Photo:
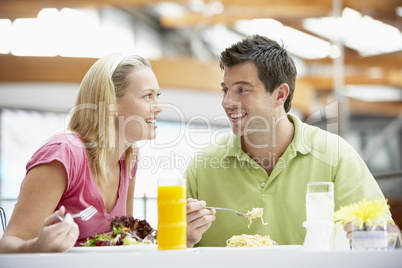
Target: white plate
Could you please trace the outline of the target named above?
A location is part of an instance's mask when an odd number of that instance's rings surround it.
[[[300,245],[281,245],[277,246],[259,247],[201,247],[197,248],[201,253],[204,252],[221,252],[225,251],[229,252],[238,251],[290,251],[301,250],[304,248]]]
[[[69,250],[69,252],[116,252],[116,251],[120,252],[125,251],[136,252],[153,251],[157,251],[157,245],[153,244],[141,244],[139,245],[133,245],[113,246],[108,246],[88,247],[74,247]]]

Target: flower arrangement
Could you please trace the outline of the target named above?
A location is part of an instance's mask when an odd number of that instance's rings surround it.
[[[393,223],[392,219],[389,214],[389,205],[387,204],[387,200],[381,200],[380,198],[377,200],[368,200],[365,198],[357,203],[353,203],[347,206],[342,207],[334,213],[334,218],[335,222],[340,222],[343,226],[347,223],[357,221],[359,229],[364,230],[368,228],[366,227],[372,228],[373,223],[378,222],[382,220]]]

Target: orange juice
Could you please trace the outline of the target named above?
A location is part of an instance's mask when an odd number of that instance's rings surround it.
[[[158,185],[158,192],[157,202],[158,208],[158,229],[157,233],[158,241],[158,249],[163,250],[182,249],[186,249],[187,240],[186,229],[187,225],[186,218],[186,190],[184,184],[180,185]]]

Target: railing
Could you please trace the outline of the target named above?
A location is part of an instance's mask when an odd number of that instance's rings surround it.
[[[149,211],[148,206],[152,205],[156,206],[156,197],[149,197],[145,194],[141,197],[134,197],[134,212],[136,217],[146,219],[150,222],[152,226],[157,226],[155,221],[157,218],[157,213],[155,208]],[[5,211],[4,216],[9,219],[11,216],[15,204],[17,200],[16,198],[0,198],[0,207],[3,207]],[[398,170],[391,172],[383,173],[374,175],[375,179],[380,181],[388,179],[397,178],[402,178],[402,170]],[[142,201],[142,206],[140,205]]]
[[[147,219],[148,222],[150,218],[153,221],[157,218],[157,214],[156,210],[148,211],[148,205],[152,205],[155,204],[156,206],[156,197],[149,197],[144,194],[143,197],[135,197],[134,200],[134,204],[139,203],[139,205],[135,206],[134,212],[137,214],[139,218]],[[8,219],[10,218],[15,204],[18,200],[15,198],[0,198],[0,207],[4,208],[4,217]],[[152,222],[152,224],[150,221],[151,226],[155,226],[156,228],[156,222]],[[136,212],[136,210],[140,210],[137,213]],[[142,201],[142,206],[140,205],[141,203]]]

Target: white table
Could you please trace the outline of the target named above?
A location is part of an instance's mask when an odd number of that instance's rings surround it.
[[[272,268],[291,267],[306,267],[310,268],[315,267],[336,268],[355,267],[402,268],[402,250],[379,252],[324,251],[305,251],[301,247],[297,248],[257,249],[241,249],[207,248],[191,249],[183,251],[128,251],[78,252],[34,254],[0,254],[0,268],[18,267],[59,268],[66,267],[70,268],[89,267],[93,268],[155,267],[167,268],[196,267],[204,268],[215,267],[245,268],[256,267],[268,267]]]

